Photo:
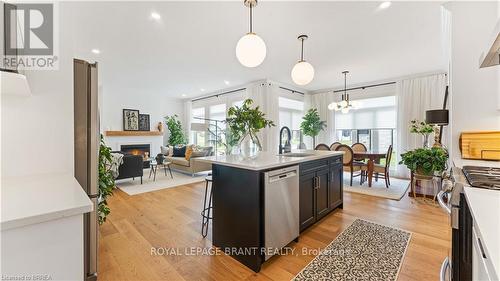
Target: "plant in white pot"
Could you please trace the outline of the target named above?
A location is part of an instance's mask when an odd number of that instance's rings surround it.
[[[265,118],[265,114],[261,111],[258,106],[254,108],[251,107],[253,100],[251,99],[246,99],[243,103],[241,107],[235,106],[229,108],[226,123],[230,129],[233,138],[239,140],[240,154],[244,157],[249,158],[256,157],[262,149],[262,146],[258,136],[259,131],[267,127],[271,127],[275,126],[274,122]]]

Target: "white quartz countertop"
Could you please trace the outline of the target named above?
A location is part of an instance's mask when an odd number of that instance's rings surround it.
[[[468,187],[464,187],[465,195],[473,217],[475,226],[477,226],[484,249],[494,268],[496,277],[500,277],[500,191]]]
[[[20,227],[75,215],[86,213],[92,211],[93,207],[92,202],[74,177],[69,174],[42,174],[44,175],[10,178],[3,178],[0,191],[1,199],[1,217],[0,226],[2,230]]]
[[[304,153],[311,154],[310,156],[300,157],[294,157],[286,156],[286,154],[280,155],[269,152],[261,152],[255,159],[244,159],[241,155],[215,156],[196,158],[197,161],[207,162],[217,164],[234,167],[251,170],[262,170],[296,164],[309,161],[321,159],[343,154],[345,152],[335,151],[305,150],[296,150],[291,153]]]
[[[454,158],[453,161],[454,166],[462,168],[464,166],[476,166],[493,167],[500,168],[500,161],[495,161],[479,160],[475,160],[458,158]]]

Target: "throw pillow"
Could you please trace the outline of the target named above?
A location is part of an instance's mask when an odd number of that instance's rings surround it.
[[[167,147],[165,146],[160,146],[160,150],[161,154],[163,154],[165,156],[169,156],[169,152],[170,150],[168,146]]]
[[[193,151],[192,155],[190,156],[193,158],[198,157],[202,157],[206,156],[206,152],[204,151]]]
[[[185,157],[186,151],[186,146],[181,146],[183,147],[174,147],[173,150],[173,155],[171,156],[176,157]]]
[[[193,147],[191,146],[187,146],[185,154],[185,159],[189,161],[192,155],[193,151]]]
[[[171,156],[173,156],[173,148],[175,147],[171,146],[168,146],[169,150],[169,151],[168,155]]]

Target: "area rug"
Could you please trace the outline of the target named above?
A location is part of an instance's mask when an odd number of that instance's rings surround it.
[[[385,198],[399,201],[404,196],[407,191],[409,187],[410,181],[408,180],[394,178],[390,178],[391,184],[388,189],[385,185],[385,180],[380,178],[377,183],[373,177],[372,183],[372,187],[368,187],[368,183],[364,181],[363,185],[359,185],[359,177],[354,178],[352,188],[350,185],[350,174],[344,172],[344,191],[349,192],[363,194],[372,196]]]
[[[305,280],[370,280],[391,281],[397,279],[411,236],[410,232],[374,223],[359,219],[357,219],[304,268],[294,279],[298,281]]]
[[[179,172],[172,170],[173,180],[167,170],[167,176],[165,176],[163,169],[158,169],[155,182],[152,175],[149,179],[149,169],[144,169],[143,183],[141,186],[140,178],[135,178],[135,180],[129,179],[125,179],[116,181],[117,187],[129,195],[133,195],[159,190],[189,184],[204,181],[207,173],[201,173],[197,174],[193,177],[192,175]]]

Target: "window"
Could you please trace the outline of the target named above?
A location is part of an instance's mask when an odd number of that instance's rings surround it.
[[[292,146],[292,149],[297,149],[301,141],[301,137],[300,124],[304,115],[304,102],[296,100],[283,97],[279,97],[279,127],[288,126],[292,132],[292,138],[291,142]]]
[[[337,140],[342,143],[349,145],[358,142],[363,143],[369,150],[380,151],[387,151],[389,145],[393,145],[393,154],[391,166],[396,167],[396,153],[395,149],[396,129],[396,96],[386,96],[384,97],[370,98],[357,100],[358,104],[358,109],[352,110],[346,114],[339,113],[335,114],[336,133]]]
[[[211,146],[217,145],[217,150],[218,154],[224,152],[225,147],[220,143],[216,143],[216,135],[218,135],[218,138],[224,141],[224,137],[223,130],[225,130],[226,126],[225,122],[208,121],[208,141]],[[215,105],[209,106],[209,119],[214,120],[221,121],[225,121],[226,117],[226,104],[219,104]]]
[[[192,118],[191,122],[192,124],[190,129],[191,133],[192,143],[196,145],[203,146],[205,146],[206,137],[206,133],[204,128],[205,121],[197,118],[205,118],[205,108],[201,107],[203,108],[193,108],[192,111]]]

